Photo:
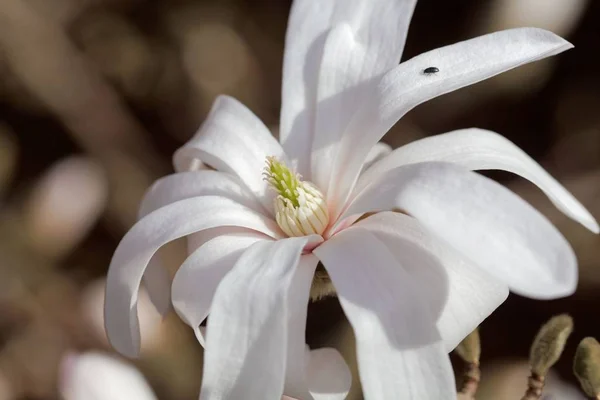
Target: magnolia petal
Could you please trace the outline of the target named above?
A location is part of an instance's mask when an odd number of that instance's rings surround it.
[[[153,211],[174,202],[192,197],[213,195],[227,197],[259,213],[266,215],[272,215],[271,210],[266,210],[258,201],[252,192],[243,185],[238,177],[228,173],[206,170],[183,172],[170,175],[156,181],[146,193],[140,207],[139,219]],[[143,280],[152,302],[160,313],[164,315],[170,310],[171,300],[171,277],[163,266],[159,256],[159,252],[153,256],[144,274]]]
[[[372,95],[366,96],[359,113],[355,114],[339,146],[339,154],[334,168],[328,194],[336,194],[329,200],[339,204],[348,196],[362,167],[367,153],[400,118],[414,107],[428,100],[441,95],[478,82],[521,65],[557,54],[573,47],[570,43],[548,31],[535,28],[520,28],[493,33],[421,54],[401,64],[385,75],[376,87]],[[421,71],[433,65],[439,69],[439,73],[426,75]]]
[[[431,162],[408,165],[391,170],[381,175],[362,191],[344,213],[345,217],[367,212],[388,210],[398,208],[413,216],[426,228],[461,252],[476,264],[506,283],[512,291],[525,296],[540,299],[551,299],[573,294],[577,283],[577,263],[572,248],[559,231],[538,211],[511,191],[491,180],[455,164]]]
[[[270,216],[272,207],[267,210],[261,205],[253,194],[240,180],[237,176],[227,173],[209,170],[201,170],[203,171],[183,172],[169,175],[156,181],[145,194],[140,207],[138,218],[140,219],[151,212],[162,207],[177,201],[193,197],[206,196],[220,196],[228,198],[257,212]]]
[[[315,270],[319,260],[312,254],[306,254],[301,257],[296,269],[292,284],[288,296],[289,311],[288,309],[288,331],[286,364],[284,394],[301,399],[306,399],[310,398],[307,382],[305,369],[306,361],[306,341],[305,334],[306,330],[307,308],[309,301],[310,290]]]
[[[314,400],[345,400],[351,388],[352,376],[347,364],[340,353],[336,350],[332,348],[320,348],[307,352],[308,362],[306,366],[306,374],[310,393]]]
[[[307,237],[281,239],[277,241],[263,241],[254,244],[246,251],[219,285],[213,301],[207,332],[207,344],[205,352],[204,373],[200,399],[252,399],[279,400],[283,394],[286,365],[286,351],[288,330],[286,322],[288,314],[288,296],[303,248],[308,241]]]
[[[135,224],[121,241],[112,258],[107,277],[105,308],[105,322],[108,338],[114,348],[123,354],[134,357],[139,353],[140,337],[137,313],[137,299],[140,282],[149,261],[159,248],[171,241],[198,231],[220,226],[240,226],[261,232],[272,237],[279,237],[280,231],[275,222],[229,199],[216,196],[206,196],[182,200],[156,210]]]
[[[248,188],[260,201],[266,209],[272,208],[272,195],[268,190],[268,184],[263,178],[262,172],[266,164],[266,157],[273,156],[286,162],[286,157],[280,145],[260,119],[242,104],[233,98],[226,96],[218,96],[209,115],[193,138],[175,153],[174,162],[176,170],[181,171],[180,166],[187,165],[189,159],[196,158],[209,165],[219,171],[236,174]]]
[[[255,197],[239,180],[236,176],[226,173],[208,170],[198,170],[191,172],[184,172],[173,174],[158,180],[147,191],[142,201],[138,215],[139,220],[151,212],[164,206],[180,200],[193,197],[211,195],[224,196],[265,215],[269,215]],[[169,273],[164,267],[160,258],[159,253],[155,254],[149,263],[143,277],[143,281],[152,302],[158,311],[164,316],[170,310],[171,302],[171,281]]]
[[[305,176],[310,176],[310,154],[313,137],[319,71],[324,51],[325,36],[332,27],[345,23],[349,25],[357,40],[366,50],[361,77],[365,80],[381,74],[399,63],[416,0],[347,0],[342,3],[336,0],[295,0],[289,17],[284,58],[282,92],[282,105],[280,129],[280,141],[289,157],[295,161],[299,172]]]
[[[534,160],[509,140],[494,132],[473,128],[455,131],[419,140],[397,149],[384,159],[380,160],[362,175],[357,186],[357,191],[367,185],[376,176],[394,168],[404,165],[428,161],[438,161],[455,163],[473,170],[481,170],[496,169],[508,171],[521,176],[540,187],[560,210],[595,233],[599,233],[599,227],[597,222],[584,206]]]
[[[378,400],[397,399],[441,400],[455,398],[456,392],[452,368],[443,343],[435,326],[435,321],[430,314],[426,301],[414,284],[414,280],[396,260],[383,243],[365,229],[351,227],[331,238],[313,251],[323,263],[336,287],[341,305],[355,333],[360,377],[365,398]]]
[[[359,222],[355,225],[368,230],[382,242],[411,276],[418,289],[426,298],[433,316],[437,317],[437,327],[444,342],[446,350],[450,352],[509,296],[507,285],[480,268],[454,249],[432,235],[413,218],[403,214],[391,212],[381,212]]]
[[[245,187],[237,177],[231,174],[208,170],[176,173],[160,179],[154,183],[146,193],[140,207],[138,218],[140,219],[157,209],[177,201],[193,197],[213,195],[227,197],[245,206],[265,215],[272,215],[258,201],[251,191]],[[159,312],[164,315],[170,310],[171,302],[171,281],[169,273],[163,266],[158,253],[152,257],[144,274],[143,281],[147,289],[152,302]]]
[[[363,167],[362,171],[367,171],[373,164],[381,160],[387,156],[392,152],[392,148],[387,144],[382,142],[377,142],[371,149],[367,155]]]
[[[356,42],[351,27],[347,24],[342,24],[332,29],[326,37],[320,70],[317,91],[317,106],[315,114],[314,136],[311,151],[311,181],[321,188],[327,189],[329,182],[331,169],[337,155],[337,146],[349,120],[349,115],[353,115],[359,105],[362,98],[361,92],[365,92],[369,81],[361,82],[362,77],[361,73],[366,54],[365,49],[361,43]],[[324,195],[328,197],[325,190]]]
[[[225,276],[232,268],[244,251],[256,242],[270,239],[263,234],[243,228],[227,228],[226,232],[218,232],[219,235],[208,240],[196,250],[190,254],[178,270],[173,280],[172,291],[172,303],[175,310],[184,322],[193,328],[200,343],[204,346],[204,338],[199,329],[200,323],[208,316],[211,304],[218,285]],[[207,231],[216,232],[215,228]]]

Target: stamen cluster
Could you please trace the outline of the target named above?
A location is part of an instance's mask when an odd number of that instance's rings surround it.
[[[329,217],[325,200],[321,192],[310,182],[302,181],[300,175],[293,172],[283,163],[273,157],[268,157],[264,173],[265,179],[278,194],[274,201],[274,207],[276,215],[276,220],[281,229],[289,236],[304,236],[312,234],[322,234],[329,223]]]

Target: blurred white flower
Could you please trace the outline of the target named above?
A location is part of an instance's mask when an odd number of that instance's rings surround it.
[[[54,256],[64,255],[83,239],[92,228],[104,210],[108,195],[108,183],[104,171],[100,165],[90,158],[79,156],[72,156],[59,161],[48,170],[36,186],[29,200],[26,216],[26,223],[31,241],[38,249],[46,254]]]
[[[494,0],[489,8],[490,22],[491,28],[498,29],[516,28],[522,26],[533,26],[550,30],[560,35],[567,36],[572,32],[581,18],[590,0],[572,0],[568,2],[561,0]]]
[[[12,400],[17,398],[12,386],[12,384],[8,378],[3,374],[0,374],[0,400]]]
[[[90,352],[82,354],[69,354],[62,360],[59,382],[59,390],[64,400],[153,400],[157,399],[142,374],[132,366],[122,361],[101,353]]]
[[[547,299],[572,294],[578,281],[574,252],[561,234],[540,213],[509,190],[471,170],[500,169],[519,174],[539,186],[562,211],[597,233],[598,224],[582,205],[532,159],[504,138],[490,131],[468,129],[414,142],[394,151],[377,142],[398,119],[420,103],[526,63],[565,51],[572,45],[548,31],[528,27],[500,32],[434,50],[398,64],[416,0],[296,0],[290,15],[284,61],[280,139],[279,143],[252,112],[230,97],[220,97],[197,134],[173,157],[177,173],[157,181],[148,193],[141,207],[140,220],[123,239],[113,257],[107,278],[106,327],[112,345],[122,353],[135,357],[140,347],[136,302],[142,276],[149,282],[165,279],[155,254],[163,244],[189,235],[190,254],[179,270],[172,285],[172,302],[179,315],[194,329],[201,343],[205,340],[198,325],[209,315],[201,399],[280,399],[283,394],[301,399],[343,399],[348,391],[346,366],[334,364],[338,352],[305,352],[306,308],[314,272],[320,260],[330,276],[355,334],[362,387],[368,399],[448,399],[456,397],[454,378],[447,354],[506,298],[509,289],[532,298]],[[152,296],[156,302],[164,304],[167,290]],[[189,172],[189,165],[213,167]],[[313,354],[320,357],[318,368],[312,368]]]

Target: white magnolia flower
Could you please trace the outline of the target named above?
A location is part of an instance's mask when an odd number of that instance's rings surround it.
[[[109,269],[105,307],[107,332],[114,347],[126,355],[137,355],[140,343],[136,304],[142,276],[163,310],[168,304],[168,282],[154,255],[163,244],[187,235],[191,253],[174,278],[171,297],[177,313],[204,339],[198,325],[209,315],[201,399],[281,399],[282,393],[298,399],[344,398],[347,389],[346,368],[334,368],[337,353],[321,357],[320,371],[311,366],[313,355],[305,350],[305,318],[311,283],[319,260],[329,274],[355,334],[362,387],[367,399],[443,399],[455,397],[454,380],[447,353],[505,299],[509,290],[537,299],[557,298],[574,292],[577,280],[576,260],[570,245],[545,217],[509,190],[471,170],[500,169],[516,173],[538,185],[561,210],[596,233],[599,225],[583,206],[533,160],[505,138],[485,130],[467,129],[421,140],[391,152],[378,141],[397,120],[420,103],[510,69],[569,49],[572,45],[548,31],[531,28],[507,30],[437,49],[398,64],[416,0],[296,0],[290,15],[284,61],[280,140],[273,138],[263,123],[249,110],[232,98],[220,97],[197,134],[174,155],[177,173],[159,180],[148,193],[141,208],[141,218],[120,243]]]
[[[69,354],[62,360],[59,383],[59,389],[62,397],[66,400],[153,400],[157,399],[142,374],[132,366],[110,356],[95,351],[81,354]]]

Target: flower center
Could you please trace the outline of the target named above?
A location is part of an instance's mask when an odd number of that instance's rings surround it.
[[[274,201],[274,207],[276,215],[276,220],[281,229],[289,236],[304,236],[312,234],[322,235],[329,222],[329,217],[325,200],[321,192],[310,182],[302,181],[300,175],[293,172],[283,163],[273,157],[267,157],[266,164],[263,175],[265,179],[278,194]]]

